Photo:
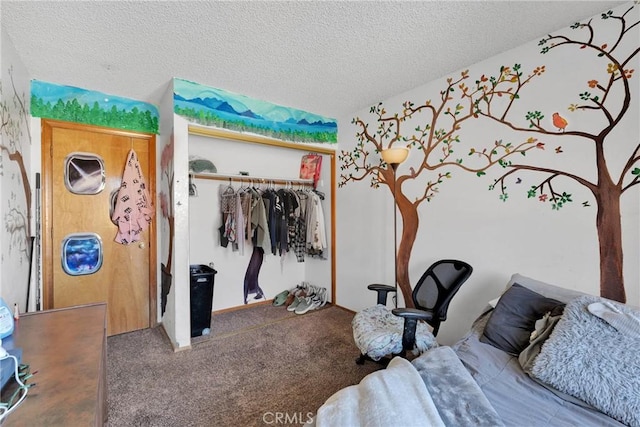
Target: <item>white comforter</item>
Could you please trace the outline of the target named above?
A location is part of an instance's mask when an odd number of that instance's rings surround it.
[[[362,426],[373,427],[377,426],[384,427],[392,425],[411,427],[412,426],[428,426],[441,427],[445,426],[431,397],[420,375],[411,363],[401,357],[396,357],[391,361],[386,369],[369,374],[357,385],[350,386],[339,391],[332,395],[318,411],[315,423],[316,427],[333,427],[337,426],[348,427]]]

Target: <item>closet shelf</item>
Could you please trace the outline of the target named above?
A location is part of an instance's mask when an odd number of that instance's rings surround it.
[[[191,173],[191,176],[198,179],[221,180],[232,180],[246,182],[250,182],[252,181],[257,184],[268,184],[270,183],[282,185],[293,184],[313,185],[314,183],[313,179],[302,179],[298,178],[292,179],[278,178],[262,176],[258,176],[234,174],[204,173]]]

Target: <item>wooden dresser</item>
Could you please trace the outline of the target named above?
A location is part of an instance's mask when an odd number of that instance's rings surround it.
[[[107,413],[106,352],[106,304],[102,303],[20,315],[11,339],[4,345],[7,349],[14,347],[22,349],[22,362],[30,366],[31,372],[38,371],[27,383],[37,383],[29,391],[27,398],[15,411],[8,416],[3,426],[102,426],[106,423]]]

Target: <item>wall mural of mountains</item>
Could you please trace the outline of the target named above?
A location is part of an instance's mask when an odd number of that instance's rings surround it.
[[[335,119],[328,118],[299,110],[278,105],[236,94],[220,89],[209,87],[183,79],[174,78],[174,112],[184,117],[188,120],[202,125],[228,129],[239,132],[244,132],[257,134],[280,140],[296,142],[331,143],[337,143],[337,123]]]

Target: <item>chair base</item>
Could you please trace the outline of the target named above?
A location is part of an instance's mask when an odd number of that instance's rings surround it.
[[[357,359],[356,357],[355,363],[359,365],[364,365],[365,361],[370,361],[380,365],[385,368],[387,367],[393,357],[398,356],[400,356],[405,357],[400,354],[394,355],[390,357],[385,357],[378,360],[374,360],[370,357],[364,354],[360,354],[360,355]]]

